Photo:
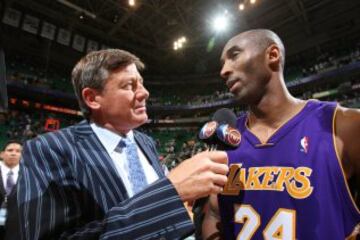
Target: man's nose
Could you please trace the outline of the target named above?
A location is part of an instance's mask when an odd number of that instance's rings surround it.
[[[139,83],[137,93],[136,93],[138,98],[141,100],[148,99],[149,95],[149,92],[142,83]]]
[[[223,66],[222,67],[220,74],[220,75],[223,79],[227,79],[232,71],[231,65],[229,61],[225,61]]]

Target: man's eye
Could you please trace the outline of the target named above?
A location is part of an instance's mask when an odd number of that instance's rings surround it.
[[[231,58],[236,58],[240,53],[240,51],[233,51],[231,54]]]
[[[130,83],[127,84],[122,86],[123,89],[127,90],[131,90],[132,88],[132,84]]]

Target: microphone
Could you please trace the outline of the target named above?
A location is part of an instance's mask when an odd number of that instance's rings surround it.
[[[204,124],[200,131],[198,136],[199,140],[204,142],[207,144],[210,151],[215,150],[230,150],[235,148],[239,146],[241,140],[241,136],[240,132],[236,128],[236,123],[237,119],[235,113],[229,109],[225,108],[221,108],[214,113],[212,120]],[[208,200],[208,197],[204,197],[196,200],[193,206],[194,219],[195,231],[195,239],[202,239],[202,223],[204,218],[204,214],[203,210],[205,205]]]
[[[198,137],[201,141],[205,142],[208,146],[209,150],[229,150],[235,148],[239,145],[241,138],[239,131],[235,128],[236,126],[236,122],[237,118],[233,111],[229,109],[225,108],[221,108],[214,113],[212,120],[204,124],[199,133]]]

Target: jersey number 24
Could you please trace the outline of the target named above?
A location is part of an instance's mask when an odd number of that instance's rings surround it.
[[[267,224],[262,234],[265,240],[291,240],[295,239],[296,215],[296,211],[289,209],[279,208]],[[237,240],[250,240],[261,224],[261,220],[260,216],[254,208],[250,205],[242,204],[241,205],[235,204],[235,222],[243,224],[243,226],[237,237]]]

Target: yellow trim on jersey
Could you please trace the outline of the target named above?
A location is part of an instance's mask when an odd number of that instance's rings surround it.
[[[332,125],[332,130],[333,144],[337,160],[341,170],[347,191],[350,198],[358,214],[360,214],[360,211],[355,202],[355,201],[352,196],[350,189],[348,185],[348,182],[346,178],[345,172],[343,168],[342,161],[341,161],[339,153],[336,146],[336,136],[335,131],[336,124],[335,122],[336,116],[339,106],[337,105],[333,114]]]
[[[346,240],[354,240],[358,239],[355,237],[360,236],[360,222],[359,224],[355,226],[353,231],[352,232],[349,236],[344,239]]]
[[[313,101],[313,99],[311,99],[305,101],[305,105],[293,116],[290,117],[286,120],[278,127],[275,130],[266,140],[267,141],[262,142],[256,134],[249,129],[248,124],[249,120],[249,116],[248,115],[245,122],[245,126],[249,132],[251,132],[257,139],[260,143],[261,144],[257,144],[256,147],[261,147],[275,145],[272,143],[268,143],[269,139],[270,139],[286,124],[294,118],[303,111],[303,110],[307,105],[309,101]]]

